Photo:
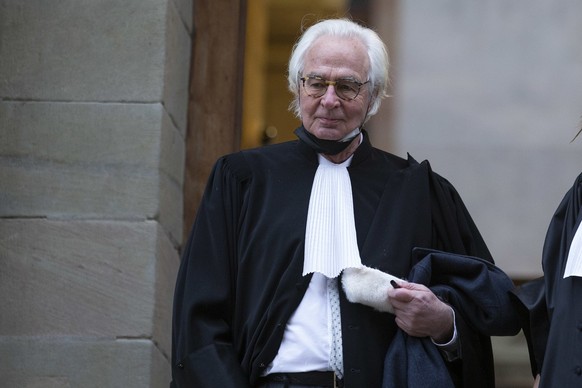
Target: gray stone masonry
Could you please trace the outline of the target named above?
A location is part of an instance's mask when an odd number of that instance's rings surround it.
[[[167,387],[170,380],[171,317],[173,288],[179,260],[178,250],[182,241],[183,183],[193,4],[192,0],[92,0],[28,1],[0,0],[0,264],[0,296],[0,386],[9,388],[120,387]]]

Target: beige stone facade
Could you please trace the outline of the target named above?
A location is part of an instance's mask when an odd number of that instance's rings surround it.
[[[191,0],[72,1],[1,1],[0,6],[0,265],[0,386],[9,388],[120,387],[167,387],[170,380],[169,367],[172,295],[182,238],[183,188],[193,5]]]
[[[195,212],[209,170],[218,155],[244,147],[259,146],[263,128],[278,127],[279,141],[290,139],[297,120],[287,112],[288,98],[284,75],[288,53],[301,23],[349,12],[377,29],[388,43],[392,58],[393,95],[367,127],[376,145],[405,157],[407,151],[420,159],[426,158],[459,190],[499,265],[515,279],[526,280],[541,274],[540,256],[545,230],[555,207],[582,167],[582,139],[568,143],[579,128],[582,109],[581,25],[577,18],[582,5],[574,0],[533,0],[480,2],[419,0],[125,0],[0,0],[0,388],[167,387],[170,380],[170,347],[172,295],[181,246]],[[493,339],[498,387],[531,387],[527,351],[523,336]],[[243,106],[244,52],[247,56]]]

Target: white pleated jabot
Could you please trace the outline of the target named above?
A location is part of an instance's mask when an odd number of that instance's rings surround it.
[[[571,276],[582,277],[582,225],[579,225],[575,234],[568,253],[567,261],[563,277],[565,278]]]
[[[351,183],[347,167],[351,164],[352,157],[340,164],[335,164],[319,155],[319,165],[313,183],[309,205],[307,218],[303,275],[318,271],[329,278],[336,278],[344,268],[361,267],[361,260],[357,244]]]

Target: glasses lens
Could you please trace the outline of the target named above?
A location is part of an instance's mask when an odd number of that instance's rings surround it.
[[[327,88],[327,84],[323,79],[312,77],[308,77],[304,83],[306,89],[309,95],[313,97],[319,97],[326,93],[325,92]]]
[[[358,83],[352,81],[344,80],[338,80],[335,87],[337,93],[339,97],[349,100],[354,99],[358,94],[360,87]]]
[[[307,77],[302,79],[306,92],[311,96],[317,98],[323,96],[325,93],[329,84],[334,85],[335,91],[338,97],[345,100],[351,100],[357,97],[361,86],[358,82],[347,80],[339,80],[335,82],[330,81],[317,77]]]

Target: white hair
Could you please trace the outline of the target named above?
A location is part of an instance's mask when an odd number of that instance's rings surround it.
[[[388,96],[389,70],[389,62],[388,53],[385,45],[376,32],[347,19],[327,19],[319,22],[308,28],[299,39],[293,48],[288,67],[288,88],[294,96],[289,109],[294,112],[296,116],[300,118],[299,96],[299,78],[305,67],[305,58],[307,53],[317,39],[323,36],[330,36],[344,38],[357,38],[364,44],[368,55],[370,66],[368,77],[370,83],[371,99],[370,108],[366,120],[377,113],[382,99]]]

